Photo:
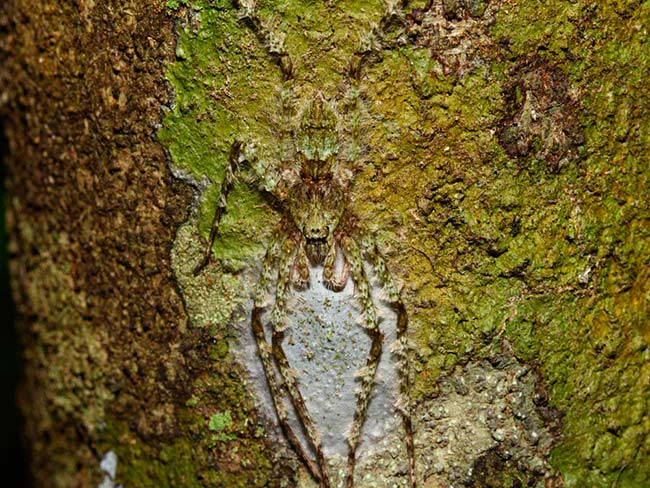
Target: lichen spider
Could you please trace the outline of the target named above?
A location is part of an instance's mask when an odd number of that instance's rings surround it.
[[[341,130],[335,106],[318,91],[299,114],[295,114],[291,84],[294,80],[294,65],[280,37],[267,29],[255,10],[254,0],[235,2],[241,17],[261,41],[282,72],[286,84],[281,97],[281,108],[291,130],[283,130],[279,146],[280,165],[265,164],[256,154],[253,145],[238,141],[233,143],[219,201],[213,219],[209,238],[203,258],[193,271],[196,276],[210,262],[212,249],[235,177],[245,165],[250,169],[259,189],[283,215],[273,241],[266,253],[255,295],[251,320],[254,335],[280,425],[288,441],[319,485],[326,488],[331,486],[327,463],[319,435],[302,396],[296,374],[291,368],[283,347],[285,332],[289,326],[287,303],[292,287],[299,290],[309,286],[310,267],[322,266],[324,285],[336,293],[342,291],[350,278],[354,283],[356,300],[361,309],[360,323],[372,341],[364,368],[357,374],[360,384],[353,421],[347,437],[348,453],[345,485],[349,488],[353,486],[357,451],[380,358],[384,339],[364,262],[368,263],[381,287],[386,301],[396,314],[397,339],[390,349],[395,356],[400,379],[400,400],[396,406],[401,415],[408,460],[408,483],[411,488],[416,486],[413,432],[408,399],[409,393],[406,351],[407,314],[399,292],[373,239],[349,209],[347,195],[352,179],[348,170],[338,163],[344,160],[339,142]],[[358,82],[363,64],[379,50],[382,30],[400,9],[394,2],[354,56],[349,69],[350,79]],[[291,427],[283,399],[283,391],[287,394],[316,457],[316,463],[310,458]],[[270,314],[271,345],[267,340],[262,317],[275,284],[273,307]],[[347,150],[347,160],[356,157],[357,148]],[[352,90],[353,103],[358,102],[358,91]]]

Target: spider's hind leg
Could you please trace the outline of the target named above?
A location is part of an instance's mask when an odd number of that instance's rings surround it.
[[[411,414],[410,389],[410,379],[408,373],[408,345],[406,336],[408,324],[408,317],[398,289],[389,272],[383,257],[377,248],[375,240],[366,235],[360,242],[364,256],[370,263],[384,294],[384,299],[397,315],[396,332],[396,341],[391,346],[391,351],[396,360],[398,372],[400,378],[399,393],[399,398],[396,406],[400,413],[405,436],[405,442],[408,459],[409,488],[416,488],[415,468],[414,437]]]
[[[320,483],[323,477],[319,470],[303,448],[289,422],[288,415],[282,399],[287,388],[283,381],[277,378],[274,364],[273,351],[266,338],[261,316],[267,304],[267,297],[269,293],[269,289],[277,276],[276,267],[282,253],[283,243],[281,239],[276,239],[272,245],[268,248],[258,283],[252,315],[252,327],[258,349],[258,353],[266,376],[275,410],[277,414],[281,428],[290,445],[307,468],[314,479]]]
[[[341,242],[345,258],[349,264],[351,274],[355,287],[355,295],[361,307],[360,325],[364,328],[371,339],[371,348],[367,358],[365,367],[358,373],[360,387],[357,396],[357,404],[353,420],[348,437],[348,457],[346,473],[346,488],[352,488],[354,483],[354,474],[356,462],[356,453],[360,440],[362,428],[365,421],[370,398],[375,381],[375,377],[382,350],[383,334],[380,330],[376,307],[373,302],[371,285],[366,275],[360,250],[355,240],[349,237],[342,237]]]
[[[275,303],[272,313],[272,354],[292,403],[298,417],[305,430],[306,435],[315,452],[321,475],[320,484],[321,488],[330,488],[327,463],[319,434],[311,417],[299,388],[296,372],[291,368],[287,357],[282,346],[288,324],[287,312],[288,306],[287,301],[292,285],[292,277],[296,258],[301,259],[300,253],[304,252],[302,246],[290,237],[285,242],[282,248],[276,290]]]

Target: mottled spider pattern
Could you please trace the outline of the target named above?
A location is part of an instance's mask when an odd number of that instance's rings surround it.
[[[350,279],[354,284],[356,301],[360,310],[358,322],[372,340],[365,366],[357,373],[359,385],[354,416],[347,438],[348,454],[345,486],[353,487],[356,456],[382,350],[385,346],[376,305],[373,300],[371,276],[378,282],[386,302],[396,313],[397,340],[391,347],[400,375],[400,399],[396,407],[401,415],[408,458],[409,487],[415,487],[415,473],[413,429],[408,405],[409,388],[406,347],[407,314],[398,290],[373,239],[349,208],[348,196],[353,174],[350,168],[359,154],[359,125],[345,128],[351,140],[344,146],[341,118],[337,112],[337,99],[329,100],[316,90],[302,109],[298,111],[294,90],[294,62],[284,46],[283,37],[273,32],[259,16],[253,0],[235,2],[242,21],[253,31],[282,73],[284,81],[280,97],[280,111],[283,125],[278,142],[277,161],[264,161],[251,141],[236,140],[232,145],[227,173],[221,187],[221,196],[215,212],[204,257],[194,271],[197,275],[210,262],[212,249],[230,192],[239,173],[245,171],[282,217],[265,257],[255,293],[251,322],[259,354],[282,431],[301,460],[321,487],[330,487],[331,483],[320,435],[310,415],[300,390],[300,379],[291,366],[283,348],[285,333],[290,326],[288,301],[293,289],[302,290],[309,286],[310,268],[322,266],[324,285],[334,292],[342,291]],[[349,66],[349,80],[344,103],[349,107],[360,103],[358,85],[363,67],[381,48],[382,28],[402,11],[394,1],[354,55]],[[291,426],[283,398],[289,398],[316,459],[312,459]],[[271,338],[268,342],[263,317],[267,310]]]

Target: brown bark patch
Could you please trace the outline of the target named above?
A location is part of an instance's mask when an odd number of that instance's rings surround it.
[[[37,485],[49,486],[90,486],[97,461],[93,441],[108,415],[127,420],[141,435],[171,436],[175,433],[174,406],[183,399],[182,384],[158,379],[159,368],[183,368],[183,361],[169,361],[187,319],[172,278],[169,252],[177,225],[185,219],[190,192],[171,177],[164,152],[154,135],[169,97],[163,71],[173,52],[173,19],[167,15],[164,2],[78,2],[11,0],[0,7],[0,113],[4,117],[9,148],[7,162],[14,293],[20,317],[19,330],[24,346],[25,377],[20,397]]]
[[[584,141],[583,131],[579,120],[579,103],[571,88],[568,78],[560,68],[552,65],[539,56],[533,56],[522,61],[511,70],[510,76],[512,81],[506,86],[504,93],[506,116],[502,119],[499,129],[499,140],[509,155],[514,158],[523,158],[532,154],[536,159],[544,161],[551,170],[557,170],[562,163],[577,157],[579,147]]]

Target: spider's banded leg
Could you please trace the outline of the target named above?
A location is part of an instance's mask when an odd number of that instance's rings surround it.
[[[383,51],[396,43],[387,39],[387,31],[393,22],[404,24],[404,15],[403,10],[409,0],[385,0],[385,8],[382,17],[376,22],[372,24],[370,29],[359,39],[359,44],[349,61],[348,70],[348,76],[350,80],[344,100],[344,105],[347,109],[346,131],[349,135],[349,142],[346,148],[346,158],[349,163],[358,163],[363,157],[364,147],[361,142],[362,137],[362,96],[361,83],[364,69],[381,61]],[[344,178],[343,187],[347,185]]]
[[[309,262],[304,247],[304,243],[300,243],[297,248],[292,270],[292,274],[290,279],[293,285],[296,290],[305,290],[309,288],[309,281],[310,277]]]
[[[361,324],[372,340],[371,348],[367,358],[366,364],[359,374],[360,384],[360,389],[357,395],[357,406],[348,438],[348,457],[346,477],[346,488],[352,488],[354,481],[354,473],[356,461],[356,451],[358,447],[362,428],[366,418],[368,406],[382,349],[383,335],[379,327],[379,322],[376,309],[373,302],[371,286],[364,269],[362,256],[358,246],[352,238],[345,237],[341,240],[344,255],[350,266],[351,273],[355,288],[355,295],[362,308]]]
[[[300,246],[292,238],[286,240],[282,247],[276,290],[275,303],[271,320],[273,329],[272,336],[272,349],[273,355],[294,408],[305,430],[308,439],[315,451],[321,474],[320,486],[324,488],[330,488],[327,462],[325,458],[319,434],[310,416],[299,388],[296,373],[290,366],[282,345],[284,334],[288,321],[286,314],[288,307],[287,301],[291,286],[291,279],[295,256]]]
[[[248,23],[251,29],[261,42],[268,52],[271,57],[280,68],[285,80],[289,80],[293,78],[293,63],[288,53],[284,44],[284,36],[277,34],[265,25],[264,21],[260,18],[256,9],[255,0],[234,0],[234,4],[239,11],[241,18]]]
[[[278,115],[278,156],[284,168],[290,168],[296,159],[294,143],[295,134],[294,127],[294,122],[296,115],[296,105],[297,105],[295,93],[289,83],[286,82],[279,94],[279,103],[280,107]]]
[[[282,398],[283,385],[278,380],[273,365],[272,348],[267,342],[261,316],[266,304],[266,297],[270,286],[274,279],[274,273],[281,251],[282,241],[277,238],[267,251],[257,289],[252,315],[252,328],[256,340],[258,351],[269,387],[274,407],[278,417],[281,428],[289,443],[316,481],[320,482],[321,475],[317,467],[306,453],[289,423],[288,416]]]
[[[396,341],[391,347],[391,351],[396,359],[398,372],[400,379],[400,397],[396,406],[400,413],[405,434],[405,438],[408,460],[409,487],[416,488],[414,438],[411,414],[410,389],[410,379],[408,373],[408,346],[406,336],[408,324],[408,317],[398,289],[395,284],[388,270],[384,258],[378,250],[375,241],[367,236],[360,240],[364,256],[370,263],[382,289],[386,301],[395,312],[397,316],[396,335]]]
[[[242,143],[236,140],[232,145],[229,157],[229,164],[226,169],[226,173],[222,184],[218,203],[212,220],[210,234],[203,258],[199,264],[194,268],[193,273],[196,276],[209,264],[215,239],[217,235],[221,219],[226,210],[227,199],[235,181],[235,174],[239,168],[239,161],[242,149]]]
[[[377,56],[386,46],[385,38],[386,30],[394,19],[403,17],[403,10],[409,0],[385,0],[385,10],[383,15],[379,21],[373,24],[371,28],[360,41],[359,47],[355,52],[349,66],[349,75],[354,80],[360,80],[364,65]]]
[[[293,118],[295,114],[295,98],[291,87],[294,76],[294,65],[284,43],[284,35],[277,33],[265,23],[256,10],[255,0],[234,0],[233,3],[238,10],[241,18],[248,26],[272,59],[280,69],[284,80],[284,86],[280,93],[279,138],[279,156],[281,161],[286,164],[294,161],[293,142]]]

